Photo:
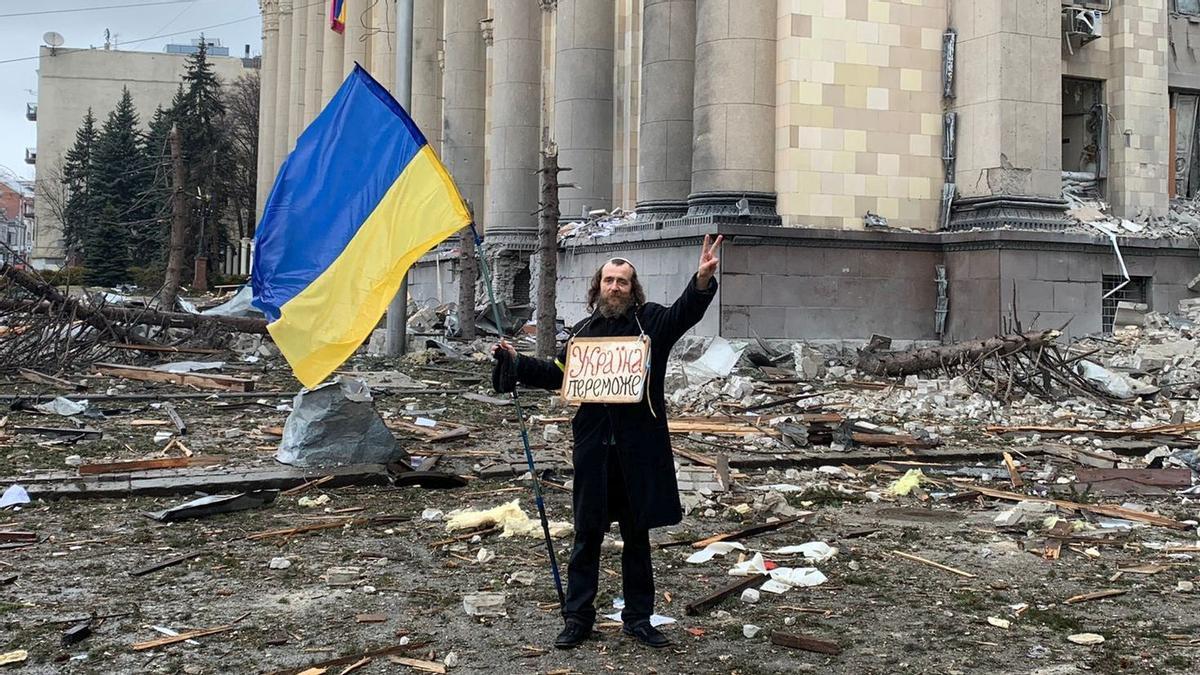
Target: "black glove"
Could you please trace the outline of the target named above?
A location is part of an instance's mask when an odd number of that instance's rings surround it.
[[[492,372],[492,385],[495,392],[500,393],[509,393],[514,392],[517,384],[516,359],[505,349],[501,348],[496,350],[494,355],[495,361]]]

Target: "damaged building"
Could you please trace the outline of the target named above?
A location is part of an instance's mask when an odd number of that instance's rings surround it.
[[[558,314],[569,323],[583,317],[587,283],[598,264],[617,254],[634,260],[652,301],[671,300],[692,272],[704,233],[725,234],[717,308],[696,329],[699,334],[838,342],[884,333],[900,341],[960,340],[993,335],[1016,325],[1062,329],[1070,336],[1108,330],[1122,299],[1167,312],[1194,293],[1200,220],[1190,202],[1200,188],[1196,135],[1200,86],[1200,6],[1195,0],[850,0],[832,3],[803,0],[415,0],[411,113],[449,169],[483,229],[498,297],[512,308],[536,300],[540,152],[553,147],[563,168],[558,261]],[[260,198],[297,136],[357,60],[389,88],[395,80],[394,4],[347,0],[345,33],[331,31],[322,5],[263,0],[264,47]],[[410,297],[422,306],[457,299],[458,253],[449,241],[410,272]]]

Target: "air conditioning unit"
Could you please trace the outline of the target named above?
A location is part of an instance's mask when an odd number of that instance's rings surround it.
[[[1064,28],[1064,36],[1072,53],[1075,46],[1082,46],[1102,36],[1102,12],[1094,9],[1079,7],[1064,7],[1062,11]]]

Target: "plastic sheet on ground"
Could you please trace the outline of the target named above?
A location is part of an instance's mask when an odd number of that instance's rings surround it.
[[[768,572],[765,561],[761,553],[756,553],[752,558],[736,564],[728,573],[731,576],[749,576],[755,574],[765,574]]]
[[[1121,399],[1128,399],[1152,395],[1159,393],[1159,388],[1143,383],[1123,373],[1115,372],[1097,364],[1082,359],[1076,365],[1076,370],[1079,374],[1111,395]]]
[[[339,377],[334,381],[310,390],[303,390],[294,398],[292,411],[285,422],[281,444],[275,458],[282,463],[300,467],[363,464],[385,464],[405,459],[408,455],[400,446],[375,409],[369,389],[360,381]]]
[[[689,385],[699,385],[704,384],[714,379],[727,377],[736,365],[746,345],[735,346],[722,337],[716,337],[702,356],[693,362],[684,364],[684,369]]]
[[[241,287],[229,300],[222,304],[199,313],[203,315],[209,315],[233,317],[259,317],[263,316],[262,312],[252,306],[251,302],[253,298],[251,285],[247,284]]]
[[[89,405],[87,400],[77,402],[63,397],[57,397],[51,401],[44,403],[35,405],[34,408],[41,412],[63,416],[71,416],[84,413],[88,409]]]

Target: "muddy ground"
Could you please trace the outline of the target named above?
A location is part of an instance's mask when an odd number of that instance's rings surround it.
[[[1099,546],[1067,544],[1057,561],[1042,557],[1045,534],[1037,522],[1006,530],[991,523],[1002,503],[989,499],[867,498],[897,477],[868,467],[787,497],[791,506],[815,512],[805,521],[741,541],[754,551],[819,540],[840,549],[833,559],[816,564],[829,582],[744,604],[736,595],[701,616],[686,616],[684,605],[730,583],[736,553],[700,565],[684,563],[691,546],[655,549],[658,612],[678,620],[664,629],[675,646],[652,652],[620,634],[619,624],[602,623],[595,638],[576,650],[558,652],[551,643],[561,625],[541,539],[488,536],[445,544],[445,524],[422,519],[424,509],[490,508],[517,497],[530,516],[536,511],[526,481],[474,478],[473,467],[520,447],[510,408],[489,406],[452,395],[380,395],[376,407],[397,417],[405,404],[449,408],[438,419],[473,425],[472,436],[433,448],[416,435],[403,436],[412,453],[443,452],[438,469],[473,477],[467,487],[449,490],[379,487],[313,488],[304,497],[330,496],[322,507],[302,507],[292,495],[263,508],[165,525],[140,514],[182,503],[188,496],[42,502],[0,512],[0,530],[35,531],[37,543],[0,548],[0,579],[16,572],[16,580],[0,588],[0,653],[28,649],[27,661],[0,669],[24,673],[245,673],[277,671],[393,646],[407,637],[409,658],[441,662],[453,653],[451,672],[863,673],[1200,672],[1200,592],[1179,590],[1180,582],[1199,581],[1195,559],[1146,544],[1196,545],[1196,531],[1141,527]],[[132,419],[167,419],[147,402],[96,401],[96,407],[131,411],[88,423],[105,431],[103,440],[50,445],[39,435],[0,435],[0,488],[36,470],[66,469],[65,457],[78,454],[86,461],[139,458],[155,452],[154,427],[133,427]],[[226,465],[273,466],[271,433],[287,416],[273,407],[288,400],[264,394],[259,403],[217,411],[213,401],[183,400],[174,403],[190,427],[184,442],[199,456],[219,456]],[[749,486],[786,482],[782,466],[737,475],[733,492],[714,496],[713,516],[696,509],[679,525],[651,533],[656,543],[691,540],[765,521],[770,514],[729,508],[755,500]],[[392,523],[334,528],[288,537],[247,540],[251,533],[318,523],[339,515],[395,517]],[[370,370],[397,368],[417,378],[484,393],[484,386],[405,362],[371,359],[352,364]],[[228,625],[233,629],[187,643],[134,652],[132,644],[161,637],[150,625],[182,631]],[[465,614],[462,596],[482,591],[507,592],[506,617],[479,619]],[[836,657],[771,645],[768,636],[778,630],[836,642],[842,651]],[[1178,520],[1196,519],[1196,504],[1174,497],[1104,498],[1105,503],[1140,502]],[[258,390],[298,388],[279,362],[223,371],[258,378]],[[167,393],[186,388],[91,376],[87,381],[92,392]],[[601,611],[620,595],[620,557],[615,545],[606,548],[599,603]],[[97,616],[92,635],[74,646],[60,644],[70,618]],[[360,566],[362,576],[349,587],[330,587],[323,578],[330,567]],[[565,490],[545,489],[550,519],[570,520],[570,500]],[[128,571],[193,550],[200,556],[139,578]],[[6,426],[63,424],[63,419],[9,410]],[[0,386],[2,394],[46,393],[49,389],[13,377]],[[354,672],[367,673],[409,671],[383,655]],[[896,556],[898,549],[974,575],[966,577]],[[1002,439],[964,434],[974,448],[1009,449]],[[1125,594],[1068,605],[1070,597],[1110,588]],[[557,415],[543,395],[526,400],[527,413]],[[1104,644],[1083,647],[1066,639],[1074,633],[1100,633]],[[569,451],[569,436],[539,451],[548,456]],[[534,573],[532,586],[508,582],[515,571]],[[565,573],[569,538],[556,542]],[[276,556],[291,561],[287,570],[267,567]],[[755,638],[743,637],[745,623],[762,628]],[[493,560],[478,563],[479,548],[496,552]],[[453,364],[486,375],[485,364]],[[1008,629],[989,624],[988,617],[1011,621]],[[779,564],[805,566],[785,557]]]

